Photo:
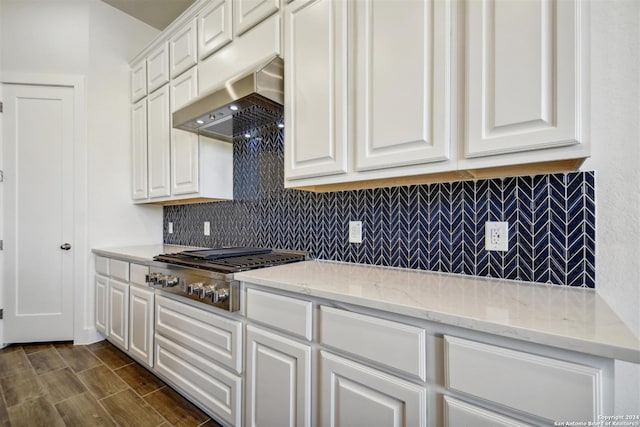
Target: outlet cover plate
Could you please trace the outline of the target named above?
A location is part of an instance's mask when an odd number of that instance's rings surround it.
[[[362,243],[362,222],[360,221],[350,221],[349,224],[349,242],[352,243]]]
[[[489,251],[508,251],[509,247],[508,240],[508,222],[501,222],[489,221],[485,223],[485,249]]]

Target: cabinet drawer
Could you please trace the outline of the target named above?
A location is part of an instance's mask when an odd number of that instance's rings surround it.
[[[269,293],[260,291],[255,289],[248,289],[246,301],[247,318],[254,320],[303,338],[310,341],[312,340],[312,304],[311,302]]]
[[[146,276],[149,272],[149,266],[131,263],[130,266],[130,282],[134,283],[139,285],[146,286]]]
[[[541,417],[551,420],[595,420],[602,412],[602,371],[599,369],[471,341],[445,335],[445,383],[446,387]]]
[[[161,336],[156,335],[155,354],[155,368],[157,372],[183,391],[210,411],[218,415],[231,425],[237,426],[241,425],[242,383],[241,378],[231,374],[224,369],[212,363],[208,360]]]
[[[445,427],[467,426],[482,427],[531,427],[527,424],[521,423],[515,420],[476,406],[458,400],[449,396],[444,396],[444,423]]]
[[[321,307],[320,338],[321,343],[343,351],[404,372],[414,376],[422,380],[426,380],[426,354],[425,333],[423,329],[395,322],[323,306]]]
[[[240,322],[223,317],[159,295],[156,299],[156,332],[168,338],[189,350],[194,351],[211,361],[220,364],[241,374],[242,366],[242,326]]]
[[[125,281],[129,281],[129,263],[124,261],[109,259],[109,269],[111,277],[113,277]]]
[[[101,256],[96,256],[95,259],[95,271],[100,274],[107,276],[109,275],[109,259]]]

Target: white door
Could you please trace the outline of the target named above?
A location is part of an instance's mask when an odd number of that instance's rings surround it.
[[[175,195],[195,193],[199,192],[199,136],[193,133],[171,128],[171,194]],[[198,96],[197,79],[197,67],[193,67],[172,81],[170,85],[171,114]]]
[[[131,115],[132,119],[132,198],[135,200],[147,199],[149,194],[148,185],[148,164],[147,125],[147,100],[146,98],[139,101],[132,106]]]
[[[170,139],[171,129],[170,120],[169,85],[165,85],[147,97],[147,131],[148,140],[147,144],[148,164],[148,180],[149,192],[148,194],[150,198],[170,196]]]
[[[113,342],[126,350],[128,349],[128,331],[129,309],[129,284],[110,278],[108,284],[108,295],[107,334],[111,340]]]
[[[3,86],[4,96],[3,134],[4,138],[4,249],[5,253],[4,276],[6,323],[4,341],[8,343],[69,340],[73,339],[73,266],[74,220],[73,197],[74,171],[73,158],[74,136],[74,89],[69,87],[17,85],[8,84]]]
[[[129,352],[140,360],[145,362],[149,367],[153,367],[153,341],[154,327],[153,323],[154,317],[154,292],[150,290],[131,285],[129,289]]]
[[[107,319],[108,313],[108,278],[100,275],[96,274],[95,279],[95,310],[96,330],[106,336],[107,334],[107,327],[108,323]]]

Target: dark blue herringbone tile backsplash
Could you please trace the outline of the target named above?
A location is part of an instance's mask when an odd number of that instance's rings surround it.
[[[235,139],[234,144],[234,201],[164,207],[164,243],[207,247],[245,245],[309,251],[315,258],[520,280],[595,288],[595,219],[594,172],[558,174],[326,193],[314,193],[283,189],[283,133],[279,129],[267,127],[261,130],[262,139]],[[484,250],[484,222],[489,221],[509,221],[509,252],[488,252]],[[363,221],[363,244],[348,244],[348,223],[351,219]],[[211,237],[202,234],[204,220],[211,222]],[[174,234],[168,234],[168,222],[174,222]]]

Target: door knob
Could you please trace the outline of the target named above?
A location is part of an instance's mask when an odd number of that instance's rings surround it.
[[[65,243],[60,246],[60,249],[64,250],[68,250],[67,251],[71,249],[71,244],[67,243]]]

